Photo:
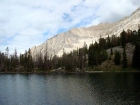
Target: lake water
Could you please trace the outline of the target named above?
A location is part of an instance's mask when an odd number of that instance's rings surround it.
[[[140,105],[140,73],[94,73],[92,74],[0,74],[0,105]]]

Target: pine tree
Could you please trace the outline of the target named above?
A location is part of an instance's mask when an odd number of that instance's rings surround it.
[[[8,59],[9,53],[9,48],[7,46],[6,51],[7,52],[6,56]]]
[[[140,69],[140,49],[137,43],[135,46],[135,47],[132,60],[132,67],[138,69]]]
[[[120,46],[120,37],[118,37],[117,41],[118,39],[118,45],[116,46]]]
[[[124,31],[120,34],[120,38],[122,47],[123,49],[126,45],[126,37],[127,33],[123,30]]]
[[[105,49],[106,49],[106,40],[104,38],[100,38],[99,41],[99,48],[100,50]]]
[[[97,42],[95,42],[95,43],[90,45],[89,47],[88,56],[88,65],[91,66],[97,66],[100,62],[100,58],[101,60],[100,56],[100,52],[99,49],[98,45],[99,46]]]
[[[123,54],[122,64],[123,68],[126,68],[127,66],[127,58],[125,49],[124,47]]]
[[[15,48],[14,58],[15,64],[15,68],[18,63],[18,60],[17,51]]]
[[[94,50],[94,45],[92,43],[89,47],[88,56],[88,65],[90,66],[94,65],[92,63],[94,59],[93,60],[94,55],[93,48]]]
[[[110,51],[110,55],[113,55],[113,51],[111,47]]]
[[[24,59],[24,69],[27,69],[27,63],[28,59],[27,54],[27,50],[25,50]]]
[[[111,44],[110,39],[108,34],[107,41],[107,48],[110,48],[111,46]]]
[[[114,62],[116,65],[120,65],[121,55],[118,51],[115,51]]]

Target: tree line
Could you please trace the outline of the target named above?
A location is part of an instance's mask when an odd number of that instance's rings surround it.
[[[127,68],[128,66],[127,56],[126,51],[126,43],[130,43],[134,45],[135,47],[133,55],[131,67],[138,69],[140,69],[140,28],[136,31],[127,30],[127,32],[123,30],[120,34],[120,36],[118,36],[112,35],[111,38],[108,34],[108,37],[104,38],[99,38],[98,42],[96,41],[88,46],[87,47],[86,41],[84,44],[82,48],[77,48],[77,49],[70,52],[71,53],[66,53],[64,48],[63,50],[63,54],[60,58],[56,55],[52,56],[48,56],[48,51],[43,55],[40,53],[35,56],[35,58],[32,57],[31,50],[29,49],[23,54],[17,55],[17,51],[16,48],[14,54],[10,55],[9,54],[9,48],[7,47],[5,53],[1,52],[0,53],[0,72],[33,72],[37,71],[37,70],[46,72],[50,70],[58,69],[62,69],[66,71],[72,72],[78,70],[84,72],[85,68],[88,67],[94,68],[95,67],[102,64],[102,62],[111,59],[114,54],[113,62],[117,65],[122,65],[123,68]],[[122,46],[123,50],[123,52],[122,54],[118,51],[113,52],[112,48],[117,46]],[[108,54],[107,49],[110,49],[110,51]]]

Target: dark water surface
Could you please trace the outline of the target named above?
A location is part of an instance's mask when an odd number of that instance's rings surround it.
[[[94,73],[92,74],[0,74],[0,105],[140,105],[140,73]]]

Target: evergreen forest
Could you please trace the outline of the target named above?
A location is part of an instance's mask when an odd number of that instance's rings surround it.
[[[134,69],[139,71],[140,69],[140,28],[137,30],[132,31],[128,29],[127,31],[123,30],[120,34],[119,36],[112,35],[105,38],[100,37],[99,40],[92,43],[88,46],[87,46],[86,42],[84,43],[82,48],[77,48],[77,50],[74,50],[69,53],[66,53],[64,48],[63,51],[63,55],[60,57],[56,56],[58,55],[52,56],[48,56],[47,52],[50,52],[46,50],[46,54],[44,56],[40,53],[34,58],[32,57],[31,50],[29,49],[23,54],[18,55],[17,52],[18,48],[17,50],[16,48],[14,54],[9,54],[9,49],[7,46],[5,54],[4,52],[0,52],[0,72],[7,73],[20,73],[25,72],[29,73],[40,72],[68,72],[79,72],[92,71],[102,71],[102,68],[100,68],[104,62],[113,62],[115,68],[116,67],[118,66],[122,68],[122,70],[127,70],[127,68],[129,68]],[[130,45],[134,47],[134,49],[132,55],[128,55],[126,50],[128,50],[128,45]],[[122,49],[122,51],[118,50],[114,50],[115,47],[118,47]],[[128,56],[132,56],[131,59],[127,59],[131,57]],[[102,67],[106,68],[106,65]],[[130,49],[132,49],[131,46]]]

